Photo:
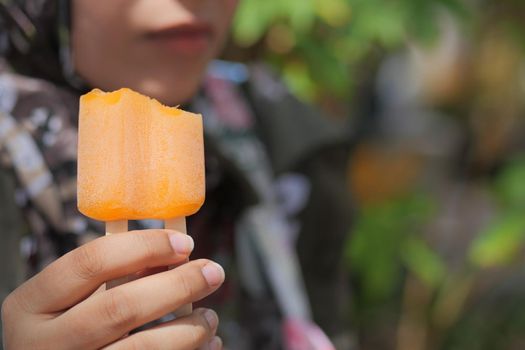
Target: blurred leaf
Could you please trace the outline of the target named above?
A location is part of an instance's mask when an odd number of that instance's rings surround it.
[[[317,12],[320,18],[330,25],[334,27],[339,27],[347,24],[350,20],[352,12],[352,9],[348,1],[342,0],[316,0],[315,4]]]
[[[345,81],[346,83],[348,73],[345,66],[334,56],[330,49],[323,45],[320,45],[310,40],[303,40],[299,49],[302,53],[310,70],[311,77],[319,84],[320,83],[331,91],[339,96],[345,92],[348,93],[345,89]]]
[[[503,218],[493,224],[474,241],[471,246],[468,255],[471,263],[479,267],[485,268],[505,265],[516,259],[522,248],[525,241],[525,216],[520,212]]]
[[[304,33],[311,29],[316,17],[315,4],[314,0],[288,0],[286,1],[279,1],[280,4],[282,4],[282,12],[283,16],[288,15],[291,26],[295,29],[297,33]]]
[[[240,3],[235,17],[233,35],[237,43],[242,46],[250,46],[259,40],[265,33],[274,18],[275,10],[274,1],[244,0]]]
[[[525,209],[525,157],[516,159],[504,168],[502,172],[496,180],[496,190],[499,196],[503,201],[506,206],[513,208],[521,208]]]
[[[347,258],[352,269],[359,277],[363,286],[364,297],[371,300],[383,299],[391,294],[399,282],[402,269],[402,257],[407,240],[411,239],[428,217],[432,210],[431,200],[427,197],[418,195],[411,195],[397,200],[364,208],[357,222],[347,249]]]
[[[405,264],[408,269],[428,286],[432,288],[438,287],[442,282],[446,274],[446,268],[444,263],[440,257],[424,242],[420,239],[416,238],[408,239],[403,248],[402,257]]]
[[[412,18],[412,20],[407,22],[408,28],[408,34],[413,38],[424,44],[428,44],[433,43],[439,34],[439,29],[436,20],[435,10],[429,6],[427,2],[423,1],[421,2],[412,2],[412,7],[411,12],[417,15]]]
[[[436,2],[442,5],[449,10],[455,15],[460,17],[460,18],[464,20],[468,18],[470,14],[467,5],[464,1],[458,0],[440,0]]]
[[[508,164],[503,169],[495,180],[495,192],[500,199],[502,204],[502,215],[484,231],[479,236],[472,244],[470,249],[469,256],[471,263],[480,267],[490,267],[506,265],[514,261],[517,257],[524,246],[525,242],[525,216],[523,212],[525,208],[525,156],[520,156],[515,158]]]
[[[299,61],[295,61],[286,64],[283,74],[284,81],[292,88],[299,97],[308,100],[313,98],[312,94],[315,89],[315,83],[311,77],[307,65]]]
[[[404,22],[404,8],[399,6],[397,2],[383,2],[379,5],[376,0],[371,2],[360,2],[359,6],[355,6],[354,10],[353,33],[365,40],[376,41],[386,46],[390,47],[401,43],[405,37]]]

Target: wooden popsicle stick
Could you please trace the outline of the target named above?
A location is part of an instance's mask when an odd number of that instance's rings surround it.
[[[106,222],[106,236],[110,235],[115,234],[126,232],[128,231],[128,220],[119,220],[117,221],[110,221]],[[114,280],[108,281],[106,284],[106,290],[116,287],[125,283],[129,281],[128,275]]]
[[[187,234],[186,219],[185,217],[180,217],[178,218],[168,219],[164,221],[165,230],[166,229],[168,229],[178,231]]]
[[[180,217],[178,218],[168,219],[164,221],[165,230],[166,229],[174,230],[182,233],[187,234],[186,219],[185,217]],[[174,311],[174,315],[177,317],[181,317],[186,316],[191,314],[193,309],[191,304],[187,304]],[[179,265],[173,265],[168,268],[172,269]],[[186,262],[189,260],[187,258]]]

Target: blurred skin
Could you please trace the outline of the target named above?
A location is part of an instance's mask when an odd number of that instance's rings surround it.
[[[214,311],[201,309],[194,310],[192,314],[162,325],[127,336],[130,331],[190,303],[197,301],[215,291],[224,282],[224,270],[214,262],[204,259],[184,263],[193,248],[193,242],[189,236],[170,230],[144,230],[99,238],[63,256],[17,289],[6,298],[2,306],[5,349],[96,349],[167,349],[184,350],[205,349],[216,350],[222,348],[222,342],[215,334],[219,321]],[[238,0],[113,0],[109,1],[73,0],[73,56],[77,72],[93,87],[109,90],[128,87],[158,99],[165,104],[174,105],[188,101],[197,90],[209,60],[219,52]],[[104,282],[135,274],[135,280],[106,291]],[[167,272],[165,266],[180,265]]]
[[[188,101],[197,90],[202,76],[208,63],[220,50],[226,37],[238,0],[116,0],[106,1],[74,0],[73,5],[73,53],[76,70],[90,85],[108,91],[128,87],[155,98],[168,105],[177,105]]]

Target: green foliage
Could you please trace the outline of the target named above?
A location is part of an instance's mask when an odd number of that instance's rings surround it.
[[[434,218],[434,197],[418,194],[408,194],[393,200],[364,207],[360,214],[347,246],[346,257],[357,282],[356,290],[358,323],[363,327],[372,328],[381,324],[381,320],[389,315],[389,310],[400,308],[401,319],[416,311],[425,318],[416,318],[417,322],[427,322],[422,326],[430,333],[436,334],[437,338],[432,340],[434,349],[486,349],[499,348],[515,339],[522,339],[518,336],[523,330],[523,323],[516,323],[514,318],[523,314],[512,305],[523,293],[510,288],[505,293],[502,302],[507,303],[509,314],[502,315],[499,310],[500,303],[487,298],[487,304],[478,303],[479,310],[470,310],[469,300],[480,278],[484,278],[487,268],[504,267],[520,261],[525,244],[525,157],[515,159],[504,167],[493,183],[486,184],[494,189],[494,198],[499,200],[498,214],[491,224],[486,227],[470,245],[467,251],[464,265],[451,268],[434,249],[425,242],[421,234],[426,223]],[[421,295],[428,295],[428,299],[413,300],[407,296],[410,291],[406,282],[414,279],[418,280]],[[483,297],[498,292],[493,288],[476,291]],[[492,316],[486,315],[478,319],[476,312],[485,313],[490,308],[495,308]],[[499,336],[499,331],[507,331],[511,338]],[[515,293],[510,299],[505,297],[510,289]],[[373,314],[370,310],[382,310]]]
[[[509,209],[525,209],[525,157],[518,157],[511,162],[505,168],[496,180],[495,190],[498,196],[502,201],[504,206]]]
[[[502,212],[498,218],[484,231],[479,236],[472,244],[469,253],[469,261],[476,266],[483,268],[497,266],[502,266],[513,262],[519,257],[525,243],[525,158],[521,157],[514,160],[507,165],[495,181],[495,190],[496,196],[501,200]]]
[[[525,243],[525,217],[522,212],[505,216],[498,220],[485,230],[472,244],[470,248],[469,255],[470,262],[479,267],[484,268],[498,266],[502,266],[512,262],[516,259],[523,248],[523,243]]]
[[[347,247],[347,257],[349,264],[362,283],[363,297],[371,301],[384,299],[392,294],[400,281],[404,263],[405,263],[426,281],[432,284],[436,283],[443,275],[443,269],[439,260],[420,240],[419,234],[421,227],[429,217],[432,212],[432,202],[427,196],[411,195],[389,202],[364,208],[359,218],[350,241]]]
[[[525,302],[524,291],[522,287],[517,287],[513,294],[493,295],[492,298],[487,298],[476,304],[469,312],[450,333],[447,338],[442,349],[459,350],[482,350],[505,349],[523,349],[523,334],[525,327]]]
[[[442,284],[447,272],[446,267],[440,256],[433,251],[423,240],[415,237],[407,239],[404,248],[401,254],[404,264],[408,270],[428,286],[435,290],[437,288]]]
[[[268,0],[242,0],[234,24],[233,38],[235,42],[241,47],[249,47],[259,43],[264,43],[264,58],[268,59],[282,72],[285,79],[296,93],[304,98],[312,100],[325,96],[347,97],[351,95],[352,79],[357,73],[359,64],[368,56],[378,49],[394,49],[410,38],[430,43],[438,33],[436,22],[436,8],[447,8],[457,14],[465,13],[461,0]]]

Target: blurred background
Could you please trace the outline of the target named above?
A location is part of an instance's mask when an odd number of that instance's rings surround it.
[[[316,105],[333,118],[347,121],[353,149],[347,176],[358,207],[354,226],[346,242],[346,263],[351,282],[353,305],[348,310],[357,349],[525,349],[525,0],[242,0],[233,34],[223,58],[239,61],[263,60],[280,72],[288,85],[300,98]]]

